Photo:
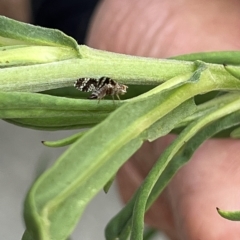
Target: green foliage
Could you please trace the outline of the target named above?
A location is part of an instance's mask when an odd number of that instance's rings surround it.
[[[220,210],[218,207],[217,209],[218,213],[223,217],[229,220],[234,221],[240,221],[240,211],[226,211]]]
[[[4,54],[0,54],[0,117],[6,121],[24,127],[47,130],[74,129],[86,129],[68,138],[52,142],[45,141],[43,144],[50,147],[70,146],[55,163],[34,182],[27,195],[24,206],[24,217],[26,228],[22,240],[66,240],[70,235],[88,203],[103,188],[107,191],[117,171],[141,146],[144,141],[152,141],[173,131],[179,131],[178,137],[163,153],[131,200],[109,223],[105,232],[106,239],[111,240],[118,238],[122,240],[126,239],[139,240],[143,239],[144,219],[145,212],[153,203],[177,171],[190,160],[193,153],[205,140],[223,131],[229,136],[238,137],[240,121],[240,102],[239,98],[240,82],[239,52],[200,53],[176,57],[175,59],[155,59],[129,56],[92,49],[85,46],[78,46],[75,40],[56,30],[41,28],[0,17],[0,50]],[[74,79],[82,77],[100,77],[109,76],[124,84],[128,84],[130,93],[123,101],[102,100],[98,105],[97,101],[87,100],[85,95],[65,87],[73,86]],[[218,210],[222,216],[230,219],[239,220],[239,213],[228,213]],[[195,98],[201,95],[196,105]],[[133,91],[133,85],[137,86],[137,91]],[[146,234],[146,238],[152,234]]]

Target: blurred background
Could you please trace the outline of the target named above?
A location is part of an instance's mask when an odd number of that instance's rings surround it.
[[[24,224],[22,215],[23,211],[23,204],[25,196],[34,179],[38,176],[39,172],[48,166],[56,160],[66,148],[48,148],[42,145],[41,140],[57,140],[68,136],[78,131],[62,131],[54,132],[40,131],[18,127],[0,120],[0,187],[1,191],[0,204],[0,239],[9,240],[15,240],[20,239],[24,231]],[[74,37],[80,43],[84,43],[86,33],[89,20],[96,4],[97,0],[92,1],[88,0],[83,1],[77,0],[69,1],[53,0],[31,0],[0,0],[0,14],[21,21],[28,22],[47,27],[57,28]],[[116,185],[114,183],[108,194],[100,192],[88,206],[82,218],[72,236],[72,240],[104,240],[104,229],[107,223],[123,206],[118,193]],[[162,240],[167,239],[160,234],[153,239],[156,240]],[[80,14],[74,14],[77,10]],[[61,5],[65,2],[67,6]],[[80,4],[80,7],[75,7]],[[54,11],[57,11],[55,15]]]

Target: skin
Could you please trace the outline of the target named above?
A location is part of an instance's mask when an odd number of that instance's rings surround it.
[[[177,0],[173,1],[163,0],[102,0],[95,12],[89,30],[87,44],[92,47],[110,51],[135,55],[163,58],[181,54],[203,51],[240,50],[240,20],[239,15],[240,1],[236,0],[225,1],[221,0],[204,0],[200,1],[192,0]],[[148,213],[146,217],[146,223],[165,232],[170,239],[179,240],[219,240],[224,239],[239,240],[240,234],[240,223],[227,220],[220,217],[216,211],[216,207],[226,210],[240,210],[240,166],[239,162],[240,150],[240,141],[231,139],[212,139],[205,142],[195,153],[190,162],[183,167],[175,176]],[[142,147],[120,170],[118,174],[119,189],[124,201],[128,201],[136,189],[145,177],[149,170],[169,143],[174,139],[173,134],[150,143],[146,142]]]

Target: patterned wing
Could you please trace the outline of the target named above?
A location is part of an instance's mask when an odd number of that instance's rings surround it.
[[[89,98],[90,99],[102,99],[107,95],[111,95],[114,99],[115,94],[120,101],[119,95],[125,94],[128,87],[128,86],[121,84],[118,83],[112,79],[108,77],[102,77],[98,79],[90,78],[81,78],[79,79],[75,82],[74,87],[79,90],[85,92],[92,92],[92,93]]]
[[[74,87],[80,91],[87,92],[91,92],[97,89],[95,88],[98,88],[98,82],[100,82],[96,79],[92,78],[81,78],[79,79],[75,82]]]

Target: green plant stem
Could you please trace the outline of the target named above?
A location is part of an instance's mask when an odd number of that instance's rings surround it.
[[[80,59],[78,58],[50,63],[14,67],[2,69],[0,71],[0,91],[21,91],[34,92],[69,86],[73,86],[74,80],[80,77],[92,77],[97,78],[101,76],[109,76],[117,80],[126,84],[134,84],[157,85],[177,75],[181,75],[184,73],[193,72],[195,68],[195,63],[169,60],[164,60],[145,58],[128,56],[119,54],[119,58],[111,58],[111,54],[104,59],[94,59],[94,55],[89,58],[84,58]]]
[[[75,58],[47,63],[23,66],[16,66],[0,70],[0,91],[18,91],[37,92],[62,87],[73,86],[74,79],[81,77],[92,77],[97,78],[103,76],[109,76],[125,84],[152,85],[157,85],[176,76],[194,72],[198,67],[194,62],[174,60],[166,60],[131,56],[92,49],[83,45],[79,47],[81,58]],[[213,64],[207,63],[206,66],[212,73],[212,79],[214,79],[231,76],[231,73],[227,72],[224,66],[220,64]],[[236,66],[231,66],[232,72],[240,72],[240,67]],[[25,47],[26,56],[29,50],[30,52],[32,47]],[[64,51],[60,54],[64,55]]]

